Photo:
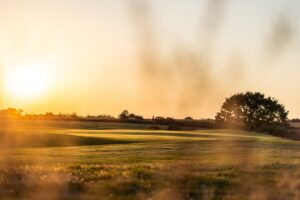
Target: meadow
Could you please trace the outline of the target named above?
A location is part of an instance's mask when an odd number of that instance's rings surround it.
[[[115,123],[87,122],[71,122],[19,120],[1,122],[0,131],[1,137],[0,168],[0,199],[42,199],[46,200],[67,199],[150,199],[154,200],[167,199],[177,200],[186,199],[300,199],[300,147],[299,142],[284,139],[258,133],[234,130],[204,130],[182,131],[167,131],[165,126],[161,126],[161,130],[150,130],[150,125]]]

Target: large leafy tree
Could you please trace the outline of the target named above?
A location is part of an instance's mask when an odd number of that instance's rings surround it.
[[[260,93],[246,92],[248,93],[241,93],[234,95],[227,99],[223,104],[220,112],[216,116],[216,120],[218,124],[224,127],[229,127],[245,129],[250,130],[258,130],[264,127],[273,126],[287,126],[288,115],[288,111],[286,111],[284,106],[275,99],[270,97],[265,97],[265,95]]]

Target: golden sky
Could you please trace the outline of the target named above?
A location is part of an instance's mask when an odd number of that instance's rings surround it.
[[[277,98],[290,110],[291,117],[300,117],[300,96],[298,88],[298,81],[300,77],[300,52],[298,4],[297,0],[255,0],[247,1],[229,0],[225,1],[207,0],[153,0],[149,1],[119,0],[0,0],[0,43],[1,95],[0,108],[17,107],[29,112],[43,113],[48,111],[59,112],[76,112],[80,114],[111,114],[116,116],[123,108],[147,116],[158,115],[176,117],[192,116],[196,118],[214,117],[225,98],[237,92],[258,91]]]

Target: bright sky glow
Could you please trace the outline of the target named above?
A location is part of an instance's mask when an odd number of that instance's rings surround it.
[[[298,87],[300,76],[300,29],[299,0],[250,0],[246,1],[234,0],[215,1],[211,0],[148,0],[149,5],[148,28],[151,32],[144,35],[139,20],[135,19],[132,7],[134,0],[25,0],[0,0],[0,71],[2,75],[0,91],[0,108],[17,107],[29,112],[77,112],[81,114],[94,114],[105,113],[117,116],[120,111],[125,109],[151,117],[157,115],[176,117],[192,116],[196,118],[205,117],[214,117],[225,98],[237,92],[258,91],[277,98],[290,110],[291,117],[300,117],[300,96]],[[151,53],[155,54],[159,68],[146,73],[140,63],[142,38],[147,38],[154,49]],[[209,57],[208,61],[203,61],[202,57]],[[192,56],[196,57],[197,62],[193,61]],[[198,63],[196,68],[192,63]],[[217,2],[224,2],[221,6]]]
[[[46,66],[42,64],[27,64],[14,67],[9,68],[5,75],[5,81],[4,85],[8,95],[10,95],[14,98],[18,98],[22,100],[30,101],[31,100],[35,100],[35,98],[38,98],[44,94],[47,93],[51,83],[50,80],[50,72],[43,68]]]

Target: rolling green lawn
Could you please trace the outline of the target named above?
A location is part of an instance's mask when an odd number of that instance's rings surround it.
[[[111,123],[73,122],[13,121],[4,123],[0,130],[1,139],[0,166],[0,199],[130,199],[169,199],[173,200],[186,199],[300,199],[300,143],[257,133],[232,130],[167,131],[162,130],[156,131],[148,129],[150,125],[142,125]]]

